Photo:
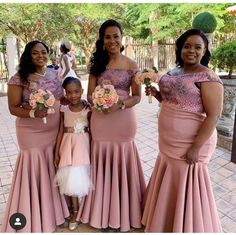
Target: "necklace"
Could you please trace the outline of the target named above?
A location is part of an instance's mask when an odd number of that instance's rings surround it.
[[[38,75],[39,76],[44,77],[46,75],[46,71],[45,70],[43,74],[35,72],[34,74]]]

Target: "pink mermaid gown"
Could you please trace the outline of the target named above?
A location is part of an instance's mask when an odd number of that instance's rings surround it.
[[[208,163],[215,149],[217,140],[217,134],[216,129],[212,135],[201,148],[199,162],[193,165],[189,165],[180,157],[185,155],[187,150],[192,144],[205,117],[200,91],[197,85],[203,82],[217,82],[222,83],[218,76],[212,72],[200,72],[202,73],[175,75],[171,75],[167,74],[162,77],[159,84],[162,97],[161,110],[158,120],[159,140],[159,147],[160,151],[145,195],[145,205],[142,222],[145,226],[145,232],[175,232],[179,233],[186,232],[222,232],[213,194],[208,169]]]
[[[142,206],[141,205],[145,189],[146,189],[143,172],[134,139],[137,127],[135,114],[133,108],[128,108],[123,110],[119,110],[105,115],[94,110],[91,119],[91,131],[92,135],[91,152],[91,175],[95,190],[88,195],[81,205],[77,219],[98,229],[110,227],[116,229],[120,228],[121,231],[127,231],[132,227],[137,228],[141,227]],[[121,99],[125,100],[129,95],[130,85],[135,72],[134,70],[113,69],[108,69],[99,76],[98,83],[102,82],[104,79],[111,81]]]
[[[53,232],[57,225],[62,224],[65,220],[64,218],[69,216],[69,212],[64,197],[59,194],[58,188],[54,186],[53,182],[55,174],[54,162],[54,149],[59,123],[59,101],[56,101],[54,108],[56,112],[47,116],[47,124],[43,123],[42,119],[38,118],[16,118],[16,133],[20,150],[15,166],[11,187],[5,212],[2,227],[2,232],[22,232],[24,233],[35,232],[39,233],[44,232]],[[29,76],[30,84],[23,84],[17,74],[10,79],[9,84],[11,84],[23,87],[23,103],[27,104],[30,93],[40,88],[50,90],[58,100],[62,94],[62,89],[58,80],[56,71],[52,69],[47,69],[45,77],[43,78],[33,74]],[[20,230],[15,231],[9,224],[9,217],[15,213],[22,213],[26,218],[26,226]]]

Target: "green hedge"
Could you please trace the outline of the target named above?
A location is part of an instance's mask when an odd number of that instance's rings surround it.
[[[225,43],[221,45],[212,52],[212,56],[211,63],[215,68],[218,68],[223,70],[227,70],[229,79],[231,79],[233,71],[235,71],[236,69],[236,40],[232,41],[230,41]]]
[[[208,12],[204,12],[199,14],[193,19],[192,25],[194,29],[195,28],[199,29],[205,33],[213,33],[215,31],[217,24],[216,18],[211,14]]]

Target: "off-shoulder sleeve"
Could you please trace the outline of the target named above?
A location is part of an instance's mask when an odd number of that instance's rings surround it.
[[[210,71],[206,73],[202,73],[199,77],[198,75],[198,82],[217,82],[221,84],[223,84],[222,80],[219,77],[214,71]]]
[[[136,68],[132,70],[133,76],[135,76],[139,71],[140,73],[140,69],[138,68]]]
[[[139,68],[134,68],[136,69],[131,69],[129,72],[131,78],[135,78],[136,74],[141,71],[140,70]]]
[[[66,112],[68,109],[69,108],[68,105],[60,105],[60,111],[62,112]]]
[[[19,74],[17,74],[13,75],[10,79],[9,78],[8,85],[12,85],[23,86],[23,83],[21,79]]]

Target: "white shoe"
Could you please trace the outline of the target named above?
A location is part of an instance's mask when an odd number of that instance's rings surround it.
[[[78,223],[76,222],[70,222],[69,225],[69,230],[71,231],[75,230],[78,226]]]

